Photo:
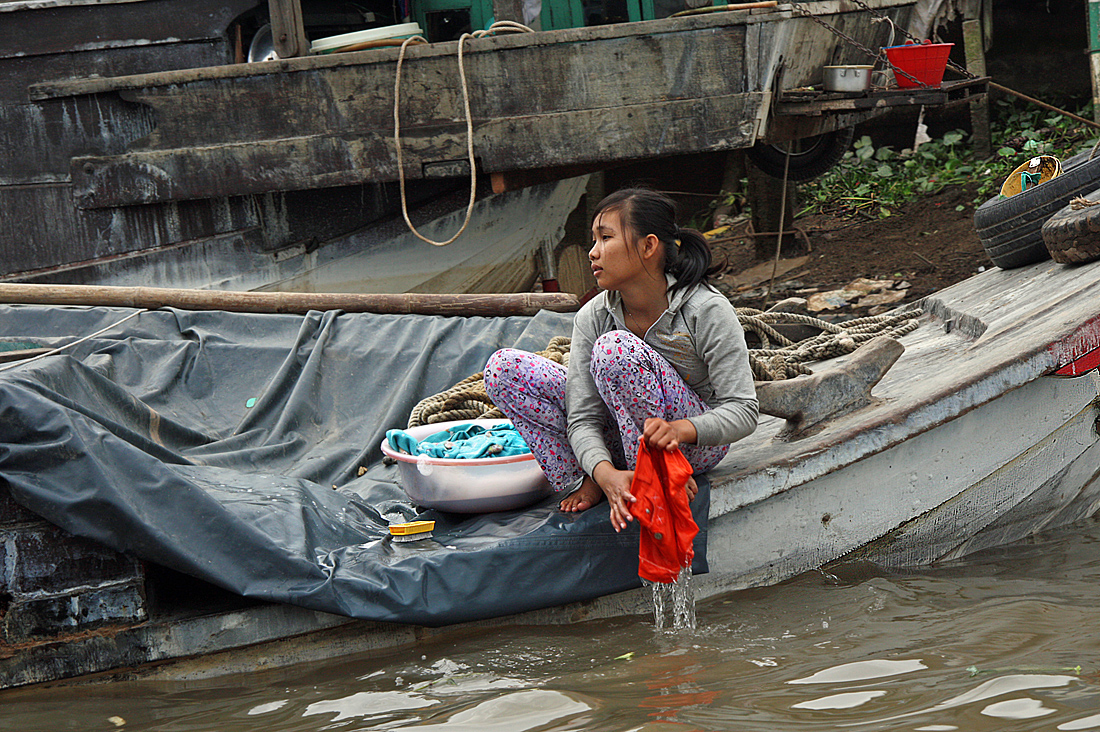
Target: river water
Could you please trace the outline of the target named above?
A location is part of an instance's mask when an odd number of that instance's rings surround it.
[[[698,603],[696,630],[657,630],[651,617],[631,617],[567,626],[484,631],[378,657],[352,657],[321,664],[193,682],[135,681],[17,690],[0,694],[0,729],[25,732],[69,730],[151,730],[179,732],[258,730],[437,730],[483,732],[598,730],[663,732],[699,730],[914,730],[919,732],[1100,729],[1100,523],[1091,521],[1041,535],[1030,541],[931,568],[897,573],[851,564],[806,574],[779,586],[727,594]]]

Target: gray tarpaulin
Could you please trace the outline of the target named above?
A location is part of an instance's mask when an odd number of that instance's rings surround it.
[[[637,528],[616,535],[610,526],[606,502],[583,514],[561,515],[553,497],[529,509],[475,516],[420,512],[438,523],[432,539],[400,544],[388,539],[387,524],[419,515],[397,484],[397,467],[383,465],[379,444],[388,428],[404,427],[415,403],[482,369],[489,354],[505,346],[541,351],[554,335],[569,335],[571,316],[551,313],[509,318],[403,316],[314,312],[304,316],[162,310],[144,313],[63,353],[0,372],[0,477],[20,504],[71,532],[248,596],[366,619],[437,625],[490,617],[591,598],[637,586]],[[0,306],[0,347],[58,346],[113,324],[135,311],[117,308]],[[696,572],[706,571],[705,543],[708,494],[704,486],[692,507],[702,530],[696,541]]]

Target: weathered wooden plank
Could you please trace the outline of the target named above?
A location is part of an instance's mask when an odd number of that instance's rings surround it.
[[[255,0],[190,0],[183,6],[176,0],[147,0],[137,3],[101,3],[85,5],[26,5],[10,8],[0,18],[0,58],[61,54],[76,51],[101,50],[130,46],[144,46],[226,38],[226,30],[232,20],[255,5]]]
[[[810,136],[837,129],[853,126],[869,119],[892,107],[911,105],[942,105],[960,102],[986,95],[989,82],[987,78],[948,82],[938,89],[891,90],[859,96],[845,96],[837,94],[804,94],[784,95],[774,106],[767,130],[761,140],[765,142],[778,142]]]
[[[4,568],[8,592],[28,594],[41,593],[64,593],[80,586],[142,579],[142,570],[138,561],[131,556],[119,553],[95,541],[75,536],[53,525],[43,522],[5,528],[0,534],[4,544],[13,550]]]
[[[734,94],[746,91],[740,74],[731,72],[747,63],[742,54],[743,28],[735,27],[616,38],[602,43],[586,42],[523,46],[503,52],[467,52],[465,63],[472,113],[479,119],[513,117]],[[139,145],[141,149],[198,147],[247,141],[331,134],[379,134],[392,129],[396,57],[354,65],[274,75],[219,78],[126,91],[125,99],[155,108],[158,128]],[[465,122],[457,60],[450,54],[408,59],[404,68],[401,110],[403,130]]]
[[[142,622],[148,617],[143,589],[139,581],[74,588],[72,593],[15,595],[0,622],[0,635],[5,643],[20,644],[30,641],[55,640],[62,636],[92,629],[106,625],[118,625]]]
[[[268,4],[274,45],[278,56],[282,58],[305,56],[309,51],[310,44],[306,36],[300,0],[268,0]]]
[[[797,126],[801,120],[833,117],[852,120],[844,128],[868,118],[884,109],[916,105],[934,106],[980,98],[986,95],[989,87],[989,77],[945,81],[942,87],[922,89],[891,89],[859,95],[829,94],[795,94],[781,97],[773,108],[774,116],[769,134],[792,125]]]
[[[116,97],[77,97],[38,103],[16,104],[0,104],[0,186],[69,182],[71,161],[74,154],[120,155],[136,140],[150,133],[154,126],[152,110],[124,102]],[[35,150],[30,156],[28,150]]]
[[[827,30],[805,18],[793,18],[789,10],[763,10],[744,13],[717,13],[709,15],[564,30],[532,34],[518,34],[471,39],[466,44],[468,60],[481,53],[497,56],[508,56],[508,51],[523,48],[604,42],[617,39],[640,39],[650,43],[664,34],[697,31],[725,32],[733,28],[743,29],[759,24],[774,27],[766,33],[762,30],[756,46],[762,48],[767,61],[783,50],[782,44],[792,37],[801,39],[794,58],[787,58],[788,74],[794,85],[805,84],[803,77],[816,75],[819,79],[821,64],[852,55],[852,49],[841,43]],[[334,54],[256,64],[202,68],[113,78],[94,78],[38,84],[30,93],[34,99],[207,82],[299,73],[395,62],[398,54],[397,49],[375,49],[356,53]],[[811,8],[826,14],[825,21],[845,25],[853,32],[867,25],[869,13],[839,1],[809,3]],[[421,64],[432,58],[455,58],[457,42],[431,44],[408,49],[409,64]],[[867,4],[903,24],[914,0],[868,0]],[[727,79],[744,78],[750,74],[742,63],[733,63],[721,69]],[[635,58],[628,54],[617,57],[619,70],[634,68]],[[514,57],[509,56],[508,65],[515,68]],[[875,31],[884,29],[881,23],[874,26]],[[562,71],[550,68],[550,75]],[[844,13],[833,18],[828,13]],[[534,91],[523,87],[525,94]]]
[[[146,615],[143,587],[144,566],[131,556],[116,552],[94,541],[72,535],[40,519],[13,502],[5,489],[0,506],[6,513],[0,516],[0,547],[0,591],[6,596],[5,611],[0,619],[0,645],[56,636],[61,633],[92,628],[105,622],[132,622],[144,620]]]
[[[0,259],[0,274],[6,275],[92,260],[121,256],[137,250],[155,248],[256,226],[259,222],[257,207],[248,199],[171,203],[122,209],[83,211],[73,206],[71,186],[63,184],[28,186],[0,186],[0,246],[4,255]],[[277,230],[278,220],[271,227]]]
[[[0,364],[9,363],[34,357],[49,352],[49,348],[30,348],[28,349],[14,350],[6,351],[0,350]],[[0,515],[2,515],[2,509],[0,509]],[[1,564],[3,559],[0,559]]]
[[[139,46],[101,50],[75,51],[44,56],[29,56],[0,59],[0,102],[22,103],[29,100],[28,91],[31,85],[48,80],[56,82],[86,77],[90,74],[97,74],[103,77],[116,77],[156,71],[186,69],[195,66],[218,66],[225,63],[231,52],[225,40],[217,39],[155,46]]]
[[[397,179],[397,167],[391,140],[377,133],[358,137],[328,135],[181,150],[137,152],[120,156],[75,158],[73,164],[74,193],[80,206],[93,208],[261,192],[312,188]],[[475,152],[483,170],[497,172],[670,155],[700,151],[737,149],[753,143],[763,93],[677,102],[665,102],[486,121],[475,127]],[[407,178],[425,178],[425,167],[437,162],[466,160],[465,131],[457,124],[402,136]]]
[[[253,77],[277,76],[281,78],[292,74],[386,63],[395,65],[400,51],[395,48],[380,48],[356,52],[321,55],[259,63],[198,68],[111,78],[88,78],[36,84],[30,93],[32,99],[143,89],[221,80],[237,80]],[[792,18],[790,11],[773,12],[761,10],[761,14],[721,14],[559,30],[528,34],[513,34],[470,39],[466,42],[464,56],[469,61],[483,54],[508,56],[513,50],[546,46],[566,46],[572,44],[598,43],[602,47],[605,41],[643,39],[647,43],[668,33],[700,32],[727,33],[757,23],[768,23]],[[455,69],[458,43],[453,41],[408,47],[405,61],[409,66],[425,64],[428,59],[448,59]],[[883,0],[892,4],[911,6],[914,0]],[[620,59],[620,66],[629,66],[633,59],[627,56]],[[727,67],[726,72],[738,73],[738,67]],[[618,74],[629,69],[620,68]]]
[[[344,66],[357,66],[367,58],[396,58],[397,50],[376,49],[354,53],[336,54],[237,66],[214,67],[120,78],[92,78],[56,83],[42,83],[33,93],[35,98],[95,93],[224,78],[237,78],[246,75],[263,75]],[[723,13],[631,23],[569,29],[533,34],[512,34],[470,40],[467,47],[472,53],[481,50],[499,50],[531,45],[583,42],[663,33],[672,30],[703,29],[734,25],[745,26],[793,18],[793,13],[786,9],[763,9],[734,13]],[[823,16],[827,22],[835,22],[830,14],[845,13],[867,16],[866,12],[848,0],[828,0],[805,3],[806,7]],[[903,25],[915,0],[863,0],[864,5],[877,10]],[[409,58],[423,58],[438,55],[454,57],[457,47],[456,41],[418,47],[409,51]],[[798,19],[793,33],[800,36],[817,25],[806,19]],[[810,49],[810,64],[820,59],[821,50]],[[831,52],[834,38],[830,33],[826,52]]]
[[[72,250],[73,244],[81,240],[82,233],[72,202],[71,188],[67,185],[45,185],[33,187],[0,187],[0,241],[3,245],[3,260],[0,265],[6,273],[50,265],[73,258],[84,258],[92,255],[93,247],[77,247],[77,251]]]
[[[963,32],[967,71],[982,78],[986,75],[986,66],[982,36],[981,20],[963,20]],[[988,99],[983,97],[970,102],[971,120],[975,152],[984,157],[992,155],[992,142],[990,126]]]
[[[521,23],[524,23],[523,12],[523,4],[522,0],[493,0],[493,16],[498,21],[503,21],[508,20]]]
[[[839,97],[835,96],[803,101],[781,101],[776,108],[776,114],[787,116],[814,116],[828,113],[884,109],[898,106],[939,105],[947,101],[949,95],[943,89],[923,89],[899,90],[892,92],[875,93],[864,96]]]

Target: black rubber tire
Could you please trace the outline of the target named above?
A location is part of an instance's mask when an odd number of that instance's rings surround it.
[[[854,128],[844,128],[811,137],[803,138],[791,142],[796,149],[791,152],[786,177],[790,182],[805,182],[823,174],[840,161],[854,139]],[[747,154],[758,169],[770,176],[783,180],[787,154],[786,146],[758,143],[747,149]]]
[[[1060,263],[1086,263],[1100,259],[1100,205],[1075,210],[1067,205],[1049,219],[1042,227],[1041,231],[1044,242],[1053,260]],[[1100,200],[1100,190],[1096,190],[1084,197],[1091,201]]]
[[[1015,268],[1047,259],[1050,255],[1042,235],[1043,224],[1067,204],[1071,198],[1095,189],[1100,181],[1100,156],[1090,161],[1091,149],[1063,162],[1063,174],[1040,185],[1007,198],[998,196],[988,200],[975,210],[974,223],[978,236],[993,264],[1003,269]]]

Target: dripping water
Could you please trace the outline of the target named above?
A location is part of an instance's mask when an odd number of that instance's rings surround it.
[[[643,581],[643,584],[650,586],[652,590],[655,627],[659,629],[679,630],[696,628],[695,598],[692,583],[692,568],[688,566],[683,568],[674,582],[666,583]]]

